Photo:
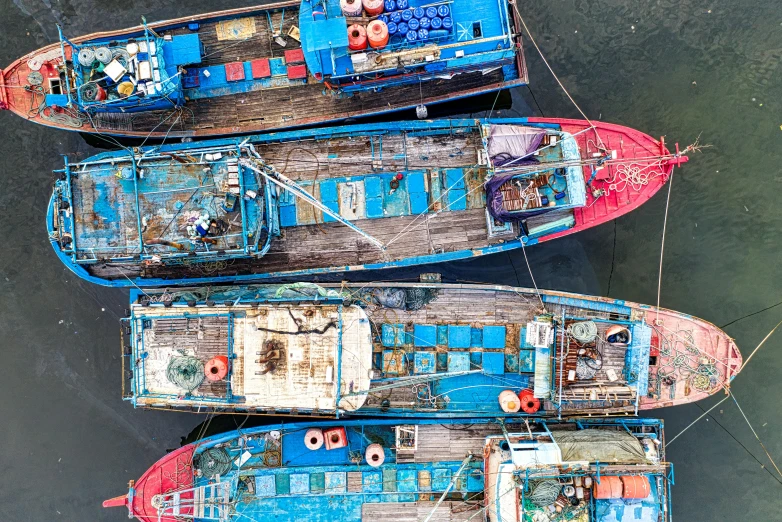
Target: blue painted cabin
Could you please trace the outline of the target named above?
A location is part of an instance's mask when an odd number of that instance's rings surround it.
[[[605,522],[667,522],[671,520],[670,489],[674,479],[673,466],[665,461],[662,421],[651,419],[613,419],[519,423],[518,419],[498,420],[468,418],[460,420],[428,421],[379,420],[372,423],[352,421],[317,423],[284,423],[226,433],[190,444],[163,457],[130,487],[128,494],[104,502],[104,507],[126,506],[131,518],[169,522],[186,518],[198,521],[283,520],[331,521],[438,520],[499,522],[510,520]]]
[[[659,316],[674,333],[653,326],[656,311],[635,303],[547,291],[537,296],[534,291],[507,287],[429,283],[377,283],[320,287],[310,283],[133,291],[129,317],[124,320],[127,379],[123,384],[126,398],[134,407],[278,415],[433,417],[547,417],[567,415],[637,414],[639,410],[664,406],[668,401],[687,402],[703,396],[673,386],[656,395],[659,377],[683,357],[676,345],[675,331],[711,332],[711,343],[701,347],[722,346],[730,338],[713,326],[683,314],[665,311]],[[681,376],[712,372],[716,379],[701,389],[708,394],[719,390],[725,369],[736,361],[715,358],[712,363],[688,362]],[[224,358],[226,370],[218,379],[209,378],[216,358]]]

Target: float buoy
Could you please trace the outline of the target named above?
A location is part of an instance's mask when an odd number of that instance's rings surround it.
[[[518,396],[511,390],[503,390],[499,395],[498,399],[502,410],[506,413],[515,413],[519,411],[521,406]]]
[[[317,450],[321,448],[324,444],[324,440],[323,431],[318,428],[311,428],[305,433],[304,442],[306,447],[310,450]]]
[[[385,458],[385,454],[383,448],[380,444],[374,443],[368,446],[365,452],[365,457],[368,465],[372,467],[380,467],[384,462]]]
[[[534,393],[531,389],[526,389],[519,392],[519,397],[521,408],[525,413],[532,414],[538,412],[540,408],[540,400],[534,397]]]
[[[222,355],[218,355],[208,361],[205,367],[205,375],[208,381],[215,382],[224,379],[228,374],[228,358]]]

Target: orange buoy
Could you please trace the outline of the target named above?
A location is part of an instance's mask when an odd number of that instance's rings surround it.
[[[646,476],[622,476],[621,479],[623,486],[623,491],[622,498],[627,499],[645,499],[650,495],[651,491],[649,480]]]
[[[386,46],[389,39],[389,34],[387,25],[381,20],[374,20],[367,25],[367,36],[370,47],[378,49]]]
[[[502,410],[506,413],[514,413],[518,412],[521,406],[517,396],[512,390],[503,390],[499,395],[498,399]]]
[[[622,498],[623,488],[622,480],[617,476],[601,476],[599,482],[596,479],[593,483],[594,499],[615,499]]]
[[[366,29],[362,26],[358,24],[354,24],[348,27],[349,50],[361,50],[367,48],[367,38]]]
[[[214,382],[224,379],[228,374],[229,369],[228,364],[228,358],[222,355],[218,355],[208,361],[205,367],[205,375],[208,380]]]
[[[382,13],[384,9],[384,0],[362,0],[363,5],[364,9],[369,16],[374,16],[378,15]]]
[[[519,399],[521,404],[521,408],[525,413],[532,414],[538,412],[540,408],[540,400],[534,397],[534,392],[529,389],[524,389],[519,394]]]

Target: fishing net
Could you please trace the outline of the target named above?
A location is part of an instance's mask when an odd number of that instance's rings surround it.
[[[198,358],[191,356],[178,356],[172,358],[167,368],[167,377],[169,381],[190,392],[197,388],[201,383],[205,376],[203,363]]]
[[[577,360],[576,369],[576,375],[579,380],[589,380],[594,378],[597,372],[597,368],[589,364],[591,360],[580,356]]]
[[[380,288],[373,290],[372,295],[379,304],[387,308],[402,309],[409,311],[417,311],[436,299],[438,290],[431,288],[414,287],[405,289],[397,288]]]
[[[222,475],[231,469],[232,462],[232,458],[224,448],[209,448],[199,455],[194,461],[195,468],[201,472],[206,478],[211,478],[217,475]]]

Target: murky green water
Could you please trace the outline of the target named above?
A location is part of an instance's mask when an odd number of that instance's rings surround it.
[[[782,11],[776,1],[705,2],[660,0],[652,2],[555,0],[550,2],[520,2],[523,15],[556,72],[589,116],[627,125],[687,146],[700,135],[701,143],[711,145],[674,174],[667,237],[661,305],[706,318],[720,325],[782,301],[782,285],[778,265],[782,218],[777,200],[782,189],[781,107]],[[124,520],[123,510],[103,511],[99,501],[126,492],[125,486],[204,419],[194,415],[135,411],[120,400],[119,319],[128,300],[123,292],[95,287],[74,279],[54,256],[46,238],[44,217],[51,186],[51,169],[61,165],[60,154],[88,155],[91,149],[77,136],[28,124],[9,114],[0,114],[2,245],[0,253],[0,341],[3,369],[0,375],[0,519],[12,521],[85,520]],[[727,401],[670,446],[668,456],[675,463],[674,518],[687,521],[780,520],[780,486],[740,444],[768,466],[765,456],[732,402]],[[539,286],[652,303],[656,300],[657,274],[665,192],[619,221],[527,251]],[[3,2],[0,17],[0,65],[54,40],[58,21],[70,35],[134,25],[143,13],[151,20],[245,5],[253,2],[16,0]],[[782,395],[782,332],[771,338],[733,384],[734,394],[772,455],[782,460],[782,425],[778,405]],[[513,93],[514,105],[502,115],[528,115],[541,110],[547,116],[579,116],[557,87],[532,47],[526,46],[534,101],[526,87]],[[436,267],[446,279],[530,285],[522,252]],[[781,306],[727,326],[746,356],[782,317]],[[722,397],[663,411],[669,439]],[[411,277],[413,273],[388,272],[381,277]]]

